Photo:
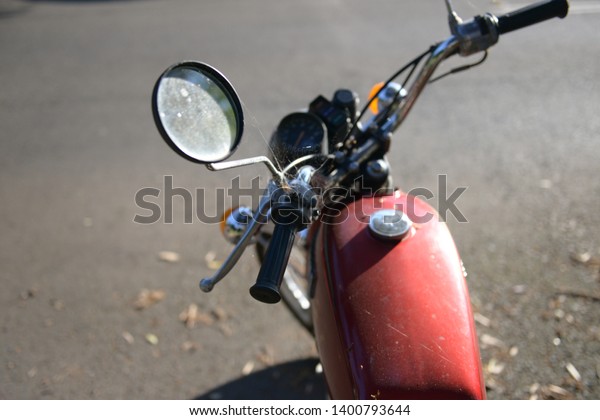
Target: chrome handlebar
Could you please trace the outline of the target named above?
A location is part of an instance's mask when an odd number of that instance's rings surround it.
[[[301,157],[280,172],[267,157],[262,156],[234,161],[216,163],[208,165],[209,170],[220,170],[264,162],[275,178],[270,181],[263,197],[243,235],[223,264],[213,275],[200,281],[201,290],[208,292],[229,273],[263,225],[269,221],[272,199],[278,189],[284,188],[291,189],[292,195],[312,187],[332,187],[342,182],[352,171],[353,167],[368,159],[379,150],[382,139],[386,139],[402,124],[438,66],[447,58],[457,53],[463,56],[485,51],[497,42],[500,34],[554,17],[565,18],[569,6],[567,0],[546,0],[498,18],[488,13],[463,22],[452,8],[450,0],[445,0],[448,8],[449,22],[452,35],[444,41],[436,44],[405,95],[398,95],[394,102],[372,119],[363,132],[378,132],[378,139],[370,138],[349,157],[345,160],[343,165],[326,175],[320,173],[318,185],[310,181],[311,176],[318,171],[310,167],[300,170],[294,179],[288,181],[286,173],[294,166],[309,160],[312,156]],[[306,215],[311,221],[315,215]]]

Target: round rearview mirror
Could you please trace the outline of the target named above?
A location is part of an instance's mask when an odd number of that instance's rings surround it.
[[[226,78],[217,70],[203,63],[195,62],[183,62],[170,67],[159,77],[154,88],[152,104],[155,123],[162,136],[172,149],[187,159],[201,163],[211,163],[223,160],[230,156],[239,144],[243,129],[243,116],[241,104],[235,90]]]

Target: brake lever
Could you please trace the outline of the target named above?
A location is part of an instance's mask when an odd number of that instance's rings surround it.
[[[264,196],[262,197],[258,207],[240,240],[220,267],[212,276],[202,279],[199,284],[200,289],[205,292],[210,292],[216,284],[224,278],[228,274],[238,261],[246,248],[250,244],[253,237],[260,229],[264,225],[268,222],[268,215],[271,204],[271,193],[276,186],[274,182],[271,180]]]

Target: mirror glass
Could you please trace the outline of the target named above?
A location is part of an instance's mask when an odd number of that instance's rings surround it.
[[[225,77],[213,68],[203,63],[188,62],[178,64],[166,70],[159,79],[155,87],[153,104],[155,121],[164,138],[170,146],[185,157],[197,162],[208,163],[220,161],[230,156],[238,145],[242,132],[243,120],[241,106],[236,93]]]

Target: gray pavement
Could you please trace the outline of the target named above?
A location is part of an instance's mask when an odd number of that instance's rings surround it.
[[[175,186],[189,189],[226,187],[239,172],[248,183],[255,174],[266,175],[262,168],[246,168],[233,174],[216,174],[179,158],[164,145],[155,129],[150,112],[150,95],[156,77],[170,64],[187,58],[208,62],[225,72],[243,98],[247,119],[246,134],[236,158],[266,153],[265,138],[284,114],[303,107],[319,93],[329,96],[338,87],[352,87],[364,98],[370,87],[448,33],[443,1],[347,1],[233,0],[42,1],[6,0],[0,3],[0,368],[0,399],[322,398],[325,394],[321,377],[315,371],[317,354],[314,344],[281,305],[266,306],[253,301],[246,291],[259,271],[252,251],[210,296],[199,291],[197,283],[230,249],[214,225],[183,223],[183,203],[176,200],[174,223],[135,224],[135,193],[143,187],[163,188],[164,177],[171,174]],[[390,155],[396,182],[405,190],[422,186],[437,191],[437,174],[446,174],[450,191],[459,186],[469,187],[457,203],[469,223],[448,222],[467,268],[490,398],[600,398],[600,136],[598,64],[599,49],[597,2],[573,1],[574,15],[504,36],[483,66],[438,82],[427,90],[394,141]],[[502,12],[507,2],[455,0],[454,4],[465,17],[490,10]]]

